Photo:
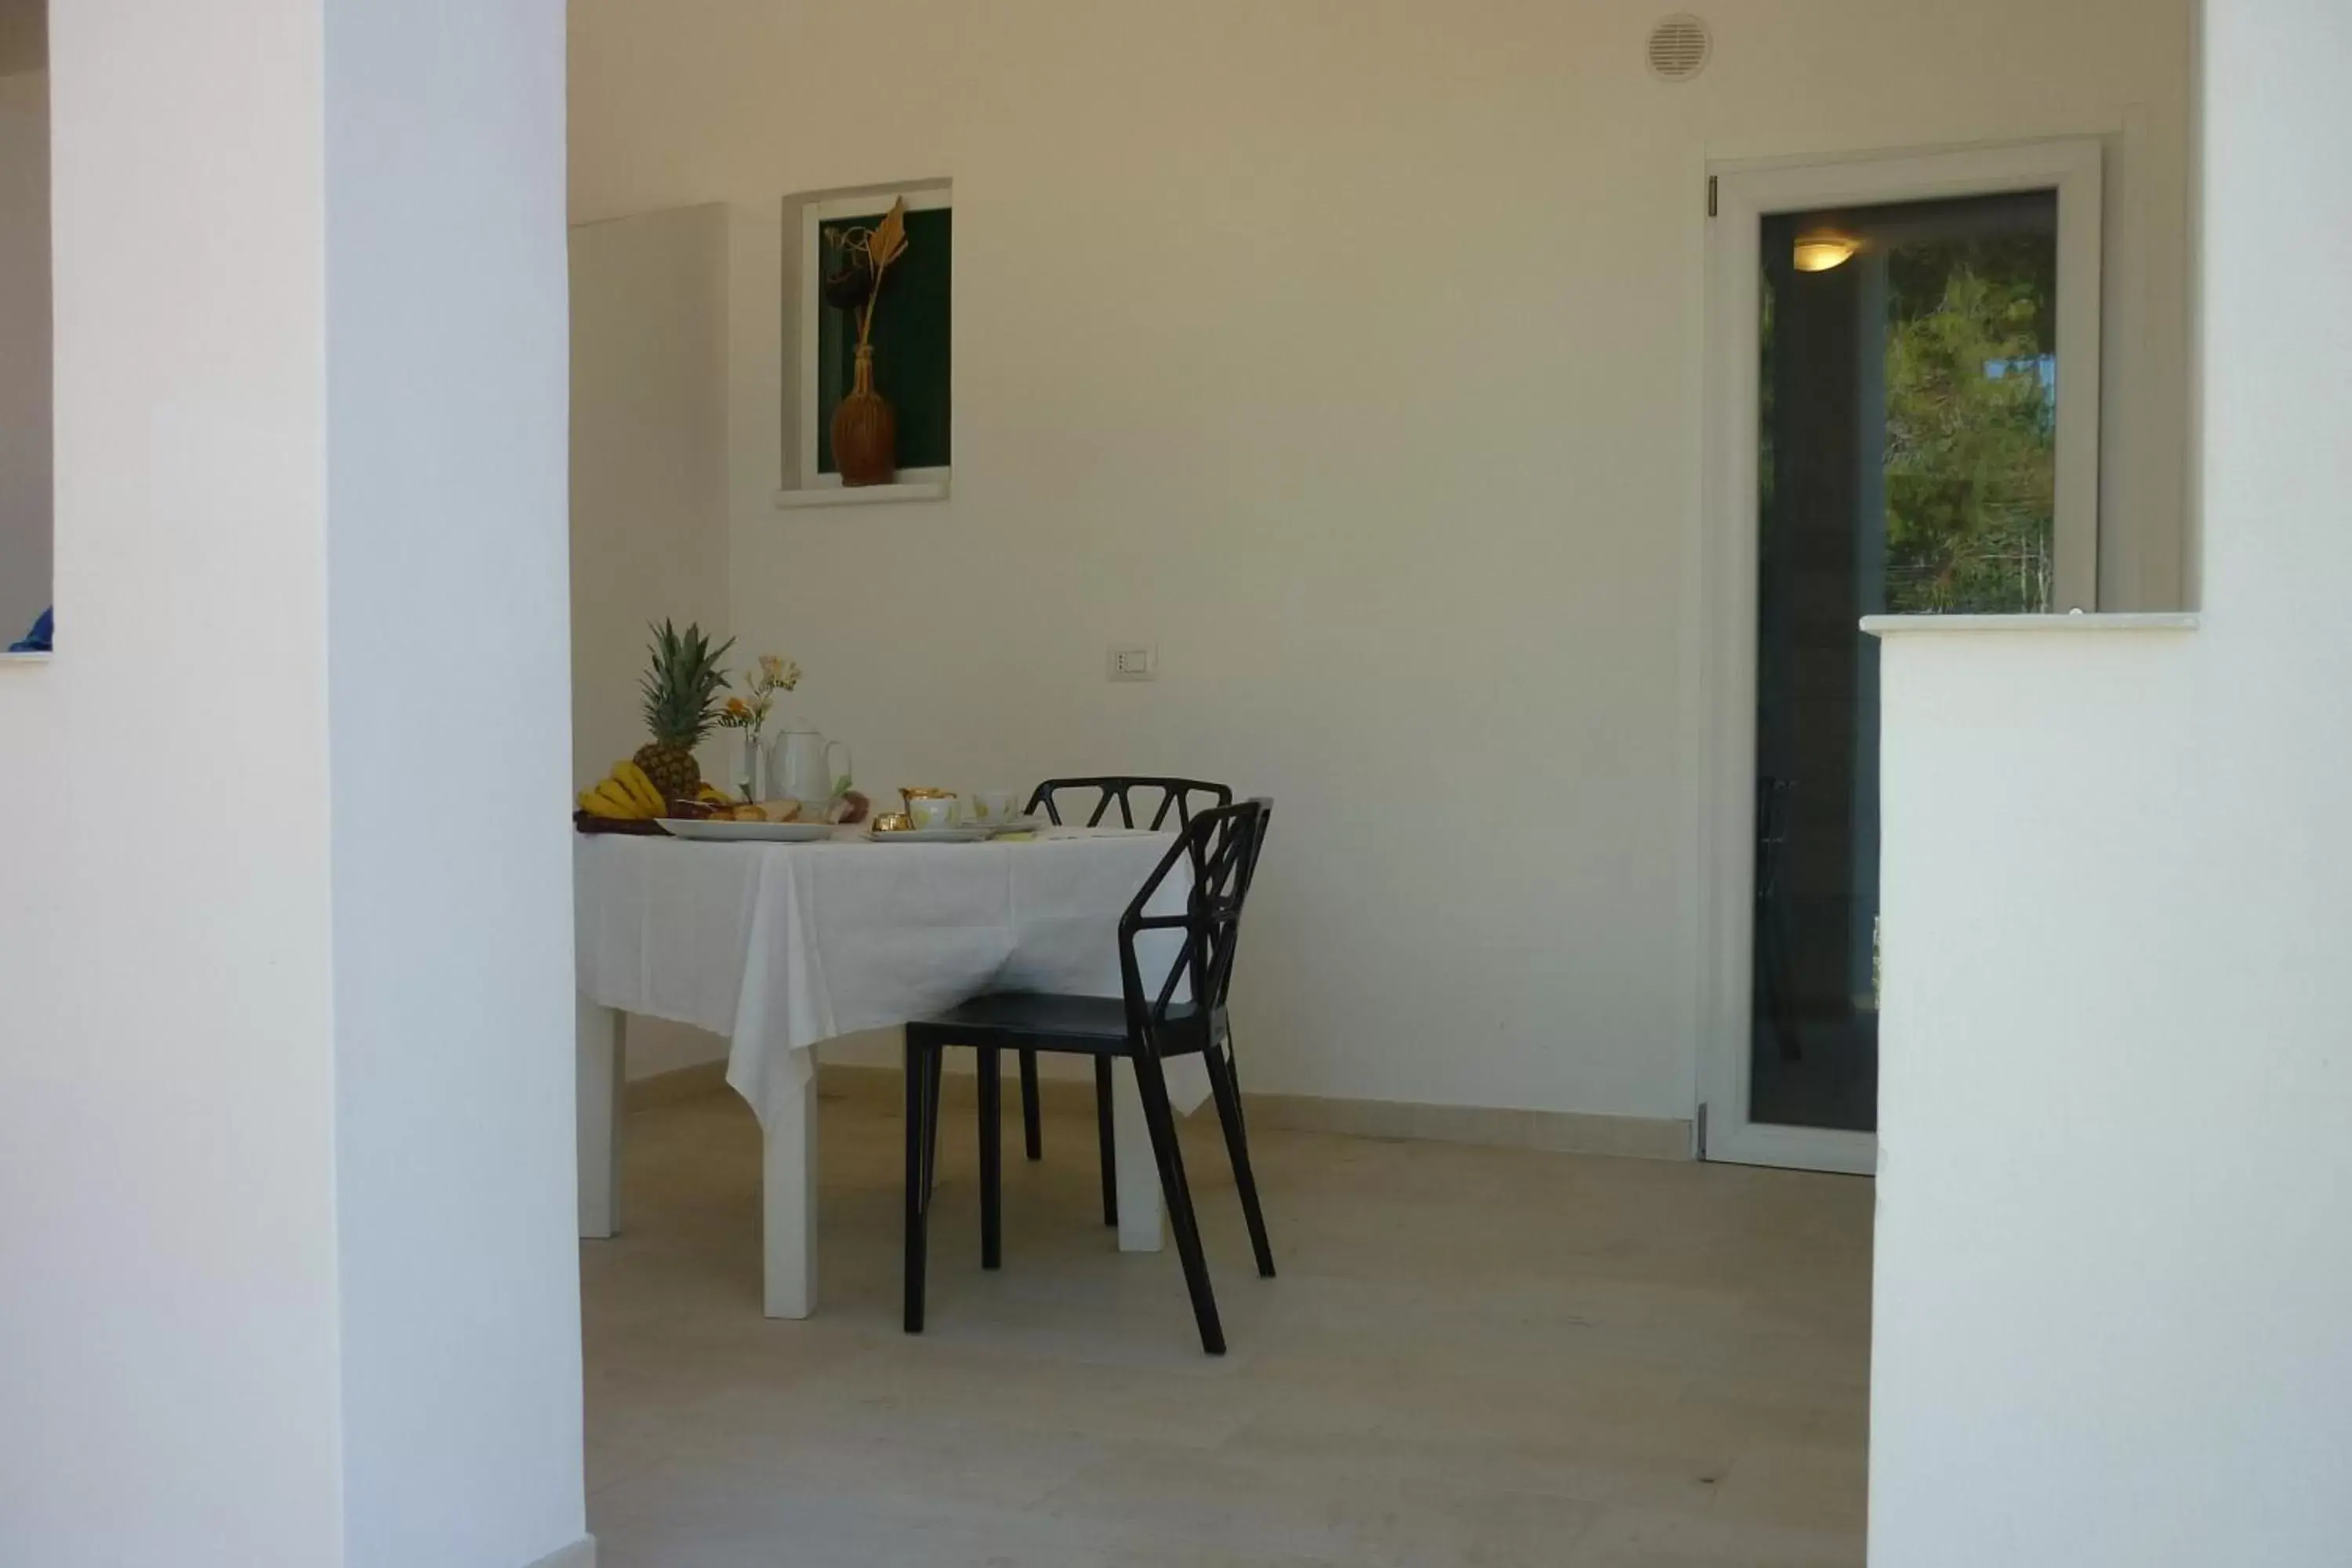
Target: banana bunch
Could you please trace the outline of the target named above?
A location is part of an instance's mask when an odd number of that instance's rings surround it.
[[[608,777],[577,797],[581,809],[593,816],[611,819],[639,820],[661,817],[667,812],[667,805],[646,773],[633,760],[617,763]]]

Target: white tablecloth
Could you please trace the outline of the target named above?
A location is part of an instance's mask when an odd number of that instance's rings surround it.
[[[618,836],[581,837],[574,850],[578,990],[593,1004],[701,1027],[730,1040],[728,1079],[768,1125],[782,1089],[800,1089],[813,1071],[810,1047],[825,1039],[933,1015],[985,991],[1021,989],[1112,996],[1121,993],[1116,921],[1174,839],[1171,834],[1066,829],[1034,839],[966,845],[878,844],[854,839],[804,844],[717,843]],[[1170,1092],[1180,1110],[1196,1108],[1209,1089],[1197,1060],[1169,1065]],[[1181,912],[1191,880],[1180,868],[1151,912]],[[1166,933],[1152,933],[1156,945],[1141,948],[1148,975],[1175,954]]]

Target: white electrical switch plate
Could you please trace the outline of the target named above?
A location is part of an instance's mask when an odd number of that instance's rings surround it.
[[[1148,681],[1157,679],[1157,658],[1155,649],[1148,645],[1113,646],[1108,651],[1108,679],[1114,681]]]

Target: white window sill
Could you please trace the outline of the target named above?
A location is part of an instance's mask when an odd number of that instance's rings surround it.
[[[2193,631],[2201,624],[2200,616],[2189,612],[2114,613],[2029,615],[1874,615],[1863,617],[1860,624],[1864,633],[1882,637],[1897,635],[2008,633],[2063,634],[2172,632]]]
[[[775,506],[782,510],[945,500],[949,496],[949,483],[945,479],[858,487],[827,487],[783,489],[775,493]]]

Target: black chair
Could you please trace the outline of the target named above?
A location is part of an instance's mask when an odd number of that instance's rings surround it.
[[[1032,814],[1043,811],[1055,825],[1066,825],[1065,806],[1076,815],[1087,803],[1065,798],[1091,791],[1096,795],[1083,826],[1100,826],[1113,805],[1118,805],[1120,826],[1161,828],[1172,814],[1180,828],[1190,825],[1192,816],[1205,810],[1229,806],[1234,792],[1226,784],[1179,778],[1114,776],[1055,779],[1040,784],[1033,793],[1026,810]],[[1143,791],[1150,812],[1148,820],[1139,824],[1135,808],[1135,793]]]
[[[1201,811],[1230,806],[1234,792],[1226,784],[1177,778],[1111,775],[1047,780],[1036,786],[1025,809],[1030,816],[1042,812],[1056,826],[1068,825],[1064,812],[1084,816],[1083,826],[1098,826],[1116,804],[1119,826],[1161,829],[1173,815],[1181,830]],[[1117,1225],[1110,1064],[1106,1058],[1096,1063],[1096,1097],[1105,1225]],[[1025,1153],[1031,1162],[1042,1159],[1042,1128],[1036,1051],[1024,1048],[1018,1052]],[[1138,794],[1150,816],[1139,825]]]
[[[994,1270],[1002,1263],[1001,1051],[1060,1051],[1093,1056],[1106,1072],[1111,1060],[1126,1057],[1134,1066],[1164,1196],[1204,1351],[1221,1355],[1226,1348],[1209,1279],[1161,1064],[1168,1058],[1199,1054],[1206,1066],[1260,1275],[1272,1278],[1275,1267],[1251,1166],[1231,1049],[1227,1004],[1241,918],[1270,816],[1270,803],[1262,799],[1198,812],[1128,907],[1118,924],[1124,995],[1101,997],[1007,992],[980,996],[940,1017],[906,1026],[905,1331],[923,1330],[928,1216],[938,1135],[938,1085],[945,1049],[970,1046],[978,1051],[982,1268]],[[1156,931],[1181,932],[1181,948],[1156,987],[1146,980],[1138,941]],[[1150,915],[1152,900],[1180,866],[1190,869],[1192,885],[1182,913]]]

